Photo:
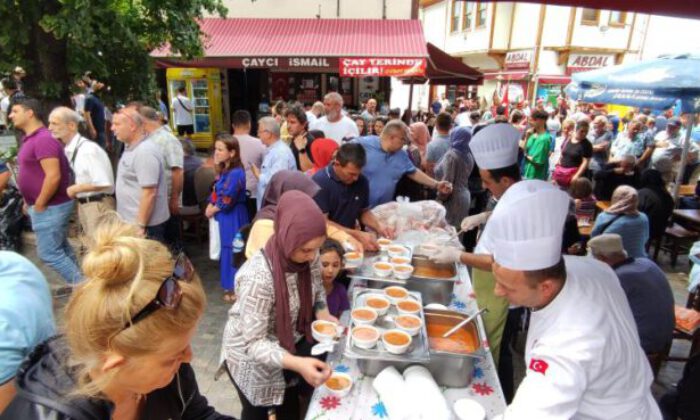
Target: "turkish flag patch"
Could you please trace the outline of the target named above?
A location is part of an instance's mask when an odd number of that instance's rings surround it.
[[[529,364],[529,369],[535,372],[545,375],[548,368],[549,367],[548,363],[543,360],[539,359],[531,359],[530,366]]]

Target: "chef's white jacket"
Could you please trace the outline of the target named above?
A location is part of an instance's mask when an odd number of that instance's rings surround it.
[[[563,288],[553,301],[544,308],[532,312],[527,340],[525,359],[527,371],[512,403],[503,415],[502,420],[532,420],[565,419],[588,420],[661,420],[660,411],[650,392],[653,376],[648,362],[642,349],[633,317],[627,299],[613,270],[608,266],[589,257],[567,257],[565,259],[567,277]]]

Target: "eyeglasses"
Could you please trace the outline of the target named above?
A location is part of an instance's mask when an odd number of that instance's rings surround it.
[[[183,281],[189,284],[192,280],[194,275],[194,268],[190,260],[184,253],[180,253],[177,257],[172,275],[164,280],[156,294],[155,298],[150,302],[126,323],[120,332],[126,329],[144,319],[159,309],[163,309],[172,310],[178,307],[182,299],[182,291],[177,281]]]

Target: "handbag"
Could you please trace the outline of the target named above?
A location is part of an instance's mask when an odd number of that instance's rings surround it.
[[[578,171],[579,167],[564,167],[559,164],[557,164],[553,173],[552,174],[552,179],[561,187],[568,188],[571,183],[573,177],[577,171]]]
[[[221,248],[219,228],[219,224],[214,217],[209,219],[209,255],[211,260],[219,260],[220,256]]]

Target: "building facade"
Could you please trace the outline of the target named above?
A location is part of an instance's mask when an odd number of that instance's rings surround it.
[[[233,18],[311,18],[332,19],[336,18],[353,19],[406,19],[417,18],[418,1],[409,0],[254,0],[224,0],[224,4],[228,9],[228,17]]]
[[[419,16],[423,23],[426,40],[485,73],[484,84],[475,91],[467,91],[458,87],[447,87],[447,96],[480,95],[490,101],[495,93],[502,97],[507,86],[509,100],[524,99],[534,102],[539,97],[553,104],[562,88],[568,84],[572,73],[639,60],[650,16],[633,13],[529,3],[440,0],[421,0]],[[430,92],[431,96],[444,93],[438,88]]]

